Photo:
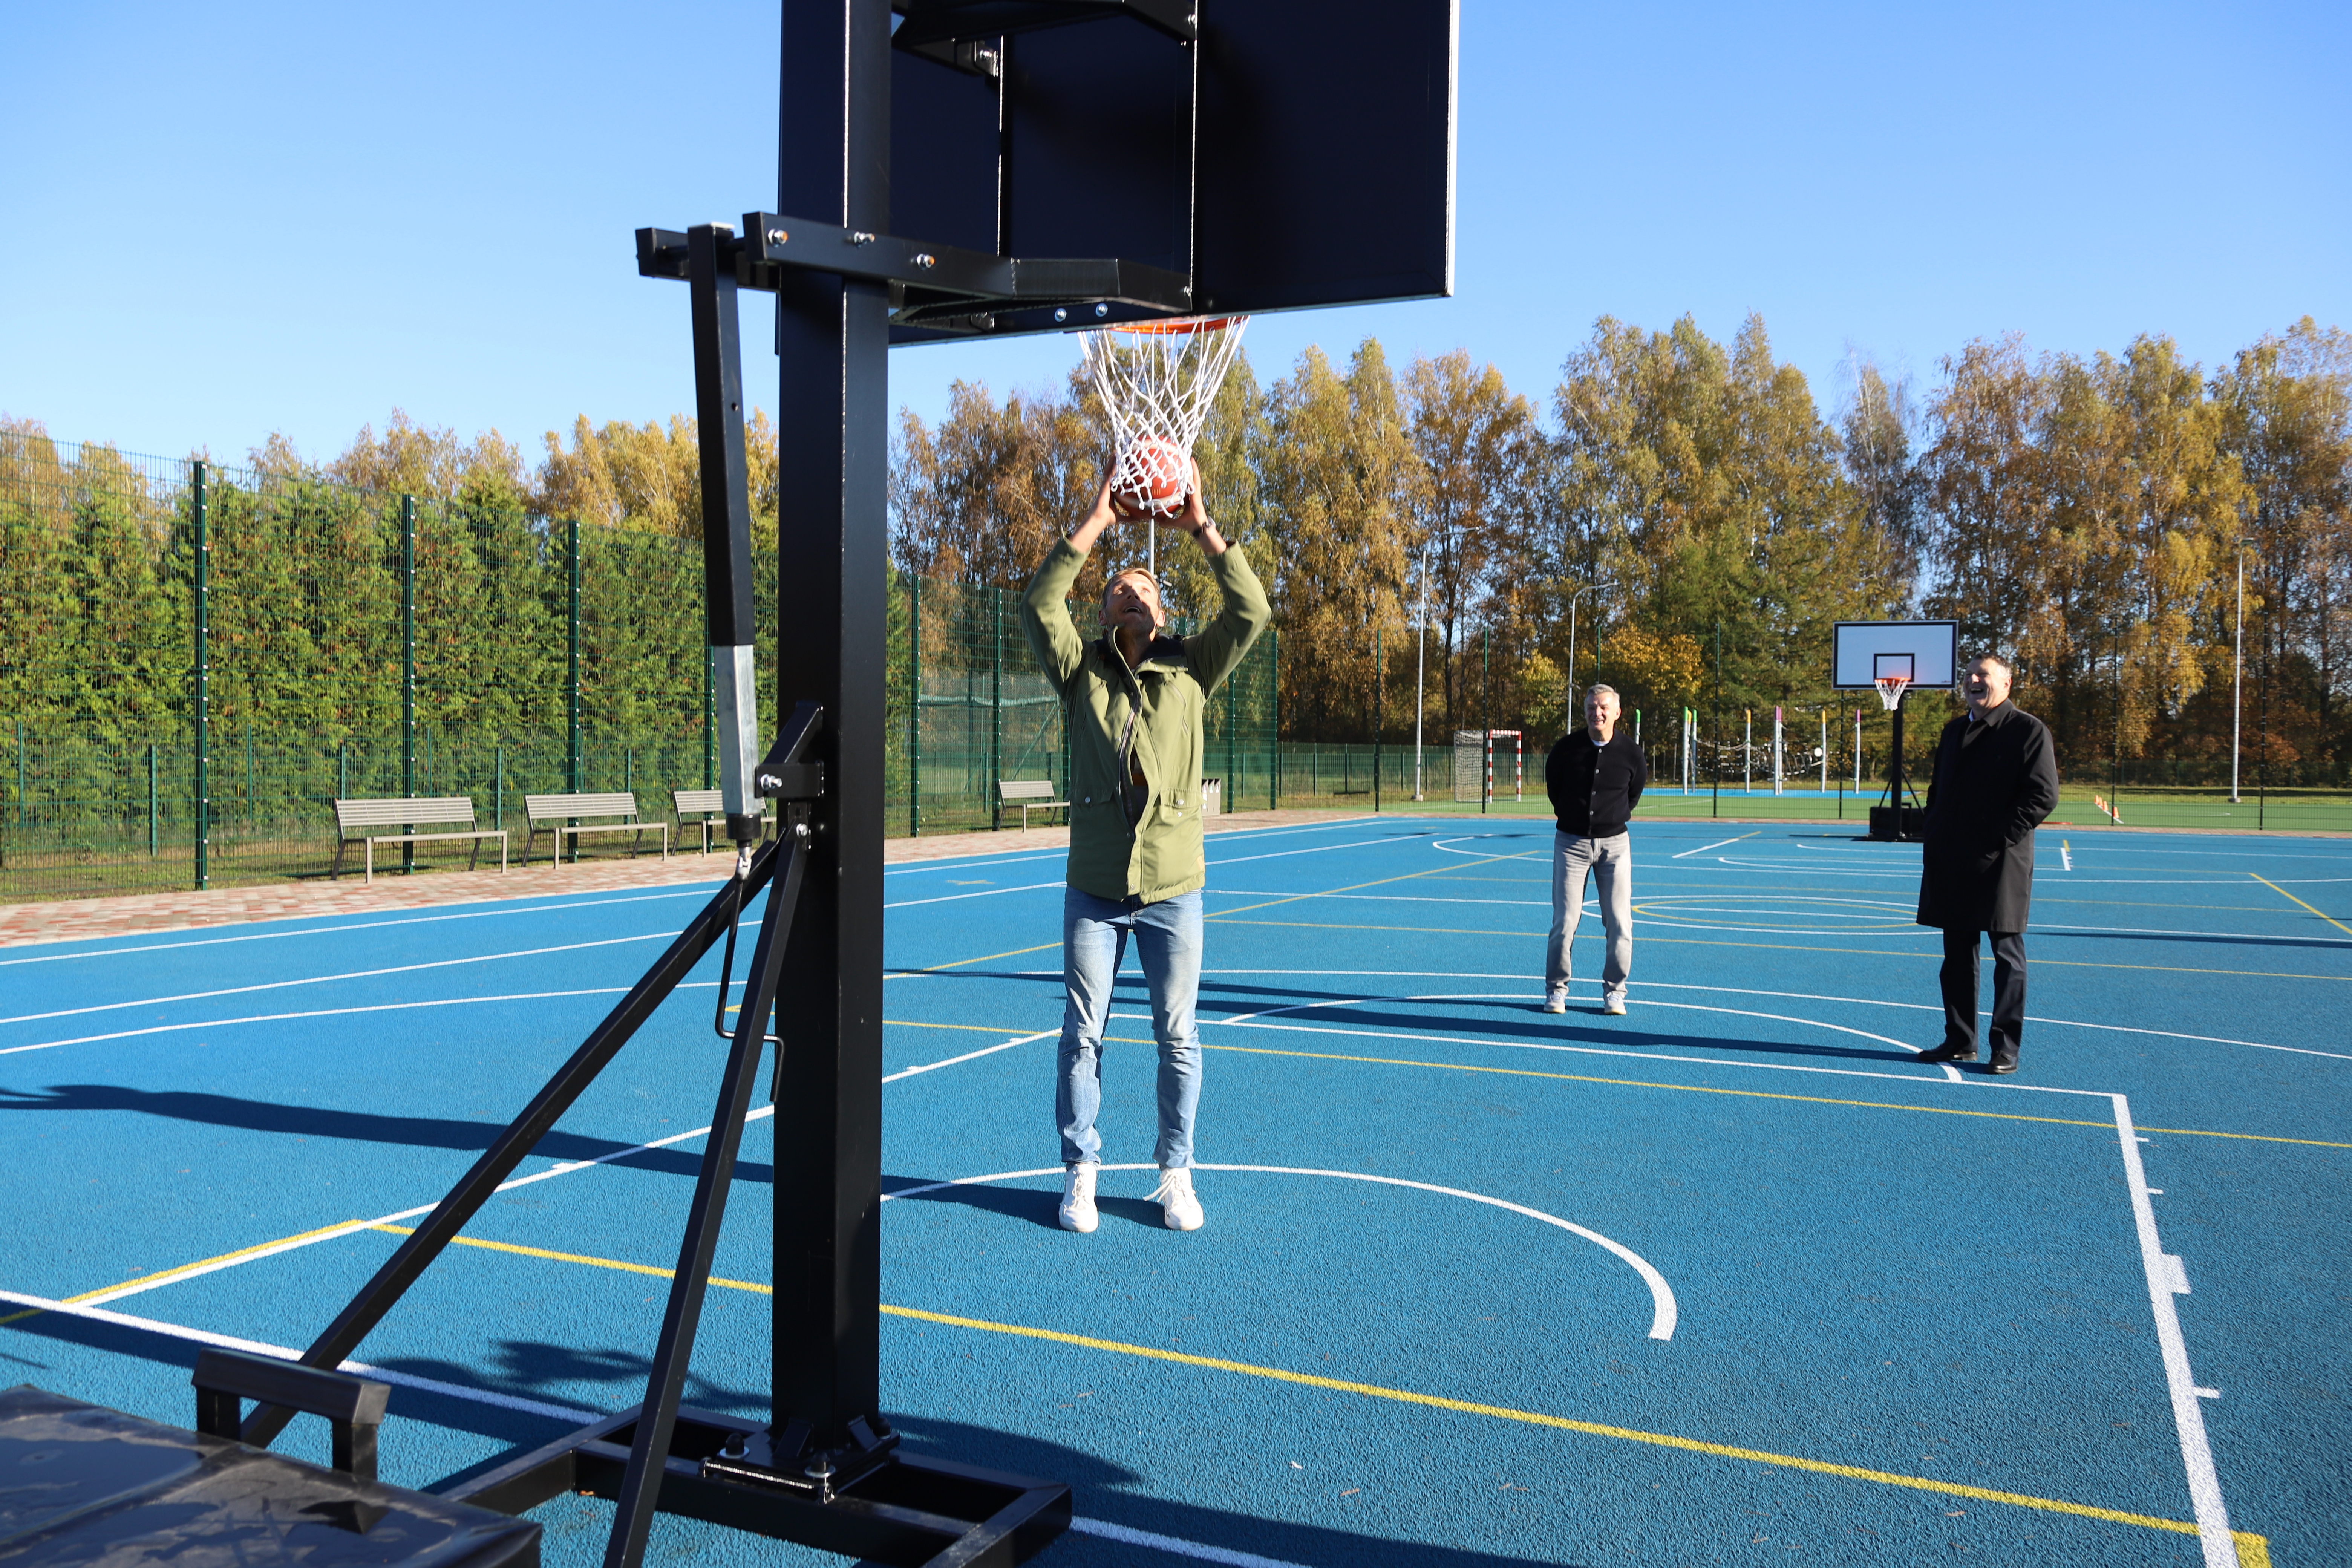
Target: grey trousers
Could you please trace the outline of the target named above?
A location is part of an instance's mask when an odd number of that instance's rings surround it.
[[[1623,833],[1606,838],[1581,837],[1556,830],[1551,851],[1553,915],[1547,952],[1547,995],[1564,994],[1571,974],[1570,945],[1579,923],[1588,875],[1597,880],[1607,943],[1602,976],[1604,998],[1623,996],[1632,958],[1631,914],[1632,885],[1630,835]]]

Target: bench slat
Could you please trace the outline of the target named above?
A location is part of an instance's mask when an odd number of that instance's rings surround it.
[[[474,823],[477,814],[469,797],[454,797],[336,799],[334,803],[340,830],[348,837],[352,829],[384,826]]]
[[[715,814],[723,813],[723,791],[717,789],[677,789],[673,791],[675,811],[681,816],[696,813]]]
[[[1028,799],[1049,799],[1054,795],[1055,786],[1050,780],[1000,781],[998,787],[1002,800],[1010,801]]]
[[[612,816],[636,816],[637,806],[633,792],[526,795],[527,814],[532,822],[573,817]]]

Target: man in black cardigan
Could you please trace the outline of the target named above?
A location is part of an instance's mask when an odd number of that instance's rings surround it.
[[[1604,1014],[1622,1016],[1631,960],[1631,853],[1627,823],[1646,783],[1646,760],[1631,737],[1616,731],[1621,699],[1612,688],[1596,683],[1586,696],[1587,728],[1566,735],[1551,748],[1546,762],[1547,790],[1556,816],[1557,829],[1551,853],[1553,916],[1547,953],[1546,1011],[1564,1013],[1570,973],[1570,945],[1579,921],[1588,877],[1598,880],[1606,942],[1602,978]]]
[[[1969,710],[1946,725],[1938,742],[1927,804],[1917,922],[1945,931],[1941,986],[1946,1019],[1943,1044],[1917,1058],[1928,1062],[1972,1062],[1978,1056],[1979,932],[1990,933],[1995,960],[1990,1071],[2006,1074],[2017,1069],[2027,978],[2023,932],[2028,921],[2037,826],[2057,805],[2058,784],[2051,738],[2043,722],[2009,703],[2012,668],[1997,655],[1986,654],[1969,665],[1961,688]]]

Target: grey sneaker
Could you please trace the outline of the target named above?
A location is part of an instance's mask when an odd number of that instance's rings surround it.
[[[1161,1168],[1160,1184],[1150,1197],[1163,1205],[1163,1221],[1169,1228],[1183,1231],[1197,1230],[1204,1222],[1204,1212],[1192,1188],[1192,1170],[1185,1168]]]
[[[1604,1015],[1618,1016],[1625,1016],[1627,1010],[1624,997],[1621,994],[1611,994],[1604,999],[1602,1009]]]
[[[1093,1233],[1099,1224],[1095,1194],[1099,1166],[1092,1161],[1066,1167],[1066,1184],[1057,1216],[1061,1228],[1081,1234]]]
[[[1549,1014],[1561,1014],[1566,1011],[1568,994],[1564,987],[1548,992],[1542,1009]]]

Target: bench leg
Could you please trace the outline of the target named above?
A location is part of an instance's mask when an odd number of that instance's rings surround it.
[[[369,838],[365,842],[366,885],[373,887],[373,851],[374,839]]]
[[[500,830],[499,834],[501,847],[501,863],[500,869],[503,876],[508,869],[508,834],[506,830]]]

